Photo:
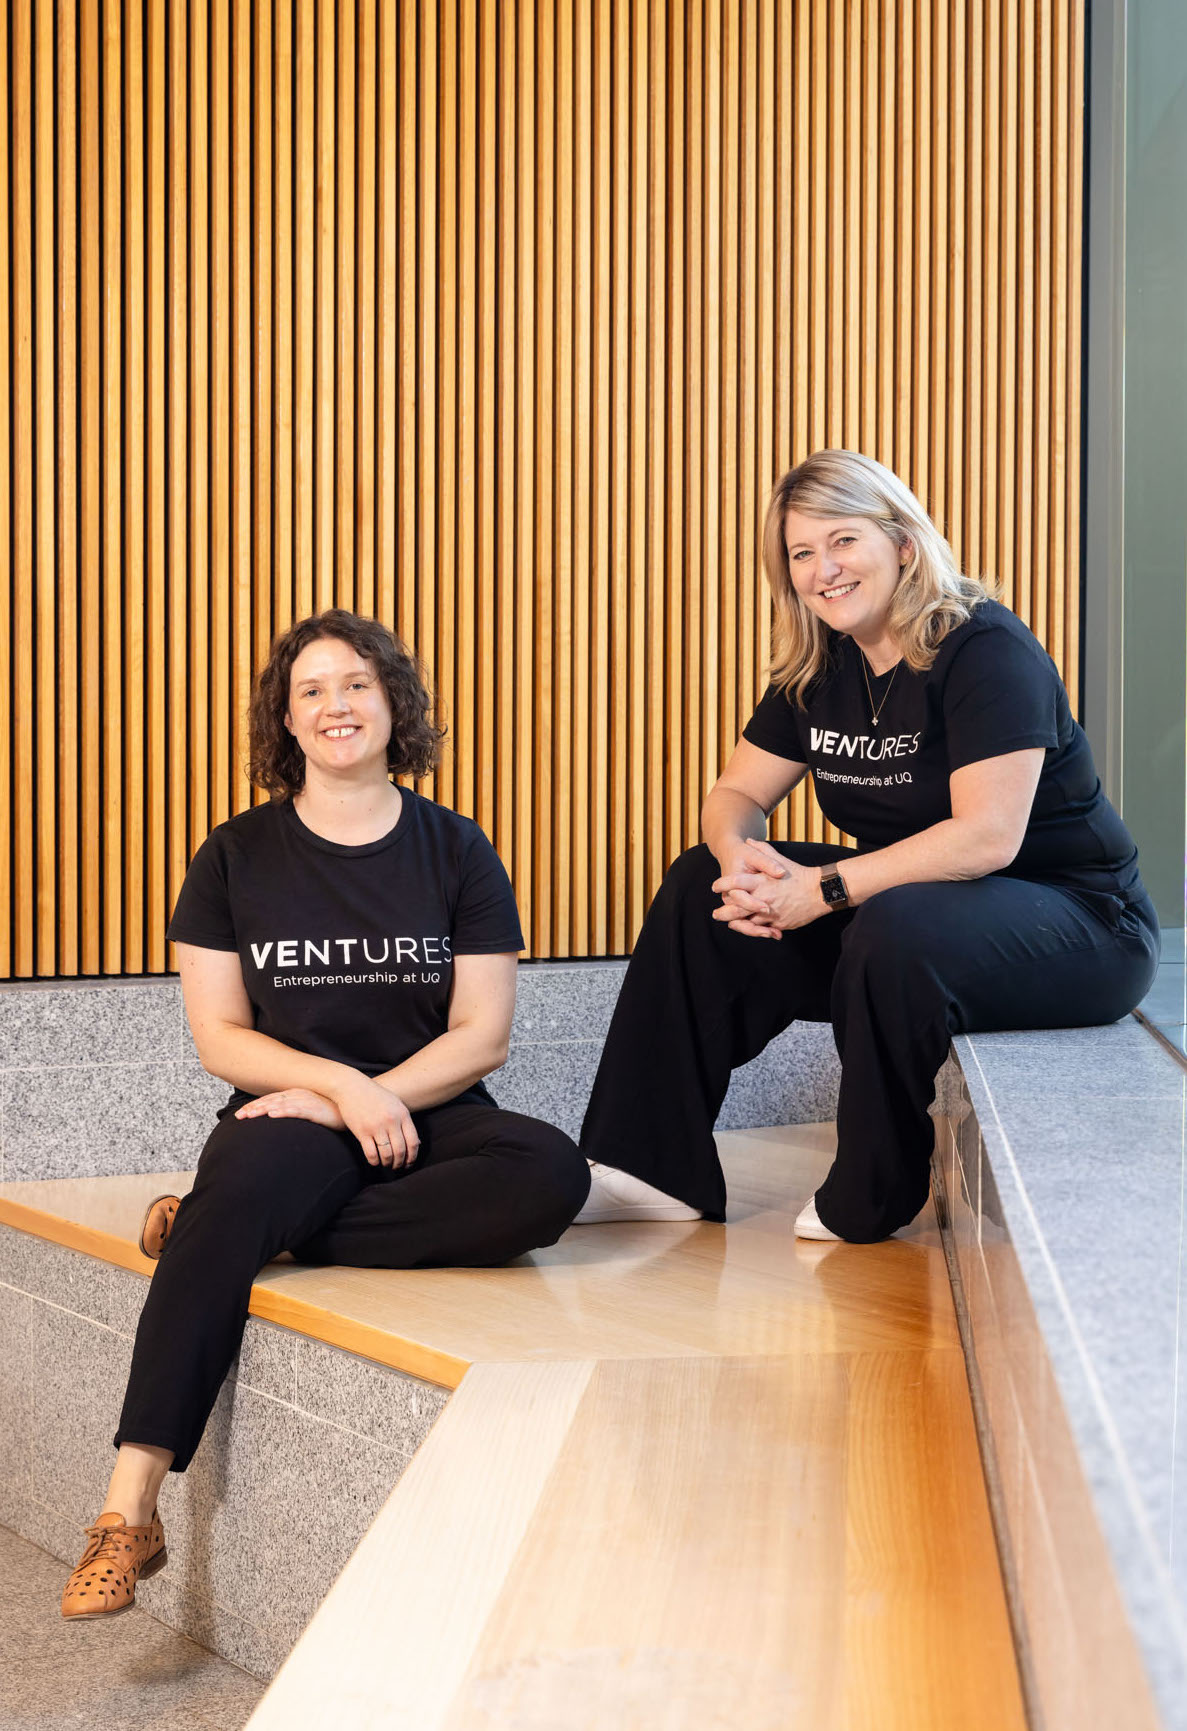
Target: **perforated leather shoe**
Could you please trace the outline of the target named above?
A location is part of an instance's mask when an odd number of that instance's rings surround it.
[[[141,1227],[138,1242],[141,1253],[151,1260],[158,1260],[168,1241],[181,1198],[173,1194],[167,1194],[156,1198],[149,1204]]]
[[[121,1513],[105,1510],[93,1526],[87,1528],[88,1543],[81,1560],[66,1583],[61,1602],[62,1615],[69,1619],[90,1618],[118,1613],[133,1606],[137,1581],[151,1576],[165,1565],[167,1558],[163,1529],[156,1511],[147,1525],[128,1528]]]

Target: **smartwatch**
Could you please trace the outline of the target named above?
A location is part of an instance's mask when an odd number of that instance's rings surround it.
[[[823,900],[831,912],[849,907],[849,898],[845,883],[834,866],[821,868],[820,888]]]

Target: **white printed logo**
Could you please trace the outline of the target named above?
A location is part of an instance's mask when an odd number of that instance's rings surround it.
[[[920,736],[918,732],[905,734],[881,736],[865,735],[852,735],[811,727],[811,750],[818,754],[862,759],[867,762],[879,762],[891,757],[911,756],[919,750]]]
[[[368,964],[379,966],[390,961],[394,964],[438,966],[452,962],[451,941],[449,936],[402,936],[389,939],[327,938],[319,940],[272,940],[262,944],[251,942],[250,949],[257,969],[262,970],[275,949],[275,966],[279,968],[309,967],[315,962],[328,967],[332,961],[347,967]],[[362,954],[356,958],[353,953],[360,945]]]

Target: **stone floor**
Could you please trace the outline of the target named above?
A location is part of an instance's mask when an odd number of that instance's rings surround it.
[[[146,1727],[168,1727],[170,1731],[240,1731],[263,1692],[263,1684],[134,1608],[110,1620],[68,1624],[59,1617],[58,1602],[67,1571],[63,1565],[6,1529],[0,1528],[0,1731],[95,1731],[145,1731]]]

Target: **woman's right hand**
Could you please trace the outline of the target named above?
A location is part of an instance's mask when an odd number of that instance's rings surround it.
[[[349,1078],[334,1089],[332,1097],[346,1127],[359,1142],[369,1164],[399,1167],[410,1166],[416,1159],[419,1147],[419,1138],[410,1113],[400,1098],[388,1089],[359,1072],[353,1072]]]
[[[716,856],[721,869],[719,880],[733,880],[730,888],[721,892],[723,905],[733,909],[738,919],[765,926],[771,914],[766,892],[771,883],[788,875],[786,863],[769,844],[739,837],[730,840]]]

